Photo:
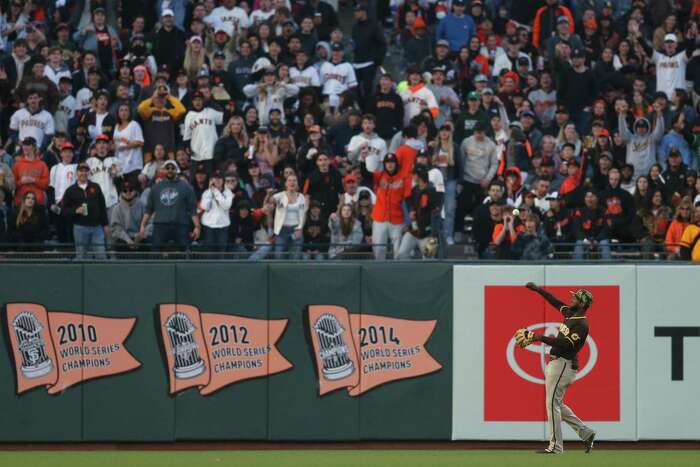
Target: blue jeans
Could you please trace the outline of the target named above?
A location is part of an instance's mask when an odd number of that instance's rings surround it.
[[[218,228],[203,227],[203,241],[208,251],[217,251],[221,252],[225,251],[228,239],[228,227]]]
[[[152,242],[154,250],[159,251],[171,242],[175,244],[175,249],[184,250],[188,243],[188,225],[172,224],[162,224],[154,223],[153,228]]]
[[[456,195],[457,179],[453,180],[447,180],[445,184],[444,205],[445,218],[443,227],[444,237],[453,237],[454,233],[454,227],[456,207]]]
[[[76,248],[76,259],[81,260],[86,259],[86,253],[92,253],[95,259],[106,260],[105,245],[105,238],[103,226],[91,226],[73,225],[73,232]]]
[[[297,260],[301,258],[302,238],[296,238],[295,229],[292,227],[283,226],[276,238],[275,245],[275,255],[277,260],[286,257],[282,254],[288,250],[289,248],[290,254],[288,258]]]
[[[259,245],[257,250],[249,256],[248,260],[253,261],[257,261],[265,259],[267,255],[271,252],[273,248],[271,244]]]
[[[598,242],[598,249],[603,260],[611,260],[611,250],[610,243],[608,239],[604,239],[599,241]],[[582,240],[576,240],[573,255],[573,260],[583,260],[584,250],[584,244]]]

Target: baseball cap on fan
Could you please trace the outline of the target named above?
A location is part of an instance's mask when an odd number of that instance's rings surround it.
[[[161,17],[165,17],[169,16],[173,17],[175,16],[173,10],[169,8],[167,8],[163,10],[161,14]]]
[[[664,36],[664,42],[670,42],[677,43],[677,37],[676,35],[672,33],[669,33]]]

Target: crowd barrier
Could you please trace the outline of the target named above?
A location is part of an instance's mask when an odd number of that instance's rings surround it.
[[[447,263],[267,263],[123,263],[115,264],[0,264],[0,296],[3,303],[0,363],[0,442],[72,441],[283,440],[436,440],[467,439],[538,440],[546,438],[542,346],[514,349],[512,336],[515,329],[525,326],[548,333],[555,332],[558,313],[522,285],[529,280],[542,284],[566,301],[571,289],[588,287],[596,298],[590,315],[591,335],[581,355],[579,378],[567,394],[567,402],[599,432],[600,440],[700,439],[696,407],[700,384],[700,369],[695,358],[700,352],[700,319],[693,290],[700,278],[700,270],[692,266],[614,265],[462,265]]]

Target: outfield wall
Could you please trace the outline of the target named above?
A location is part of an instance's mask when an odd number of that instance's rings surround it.
[[[581,355],[579,379],[567,393],[567,403],[598,430],[601,439],[700,439],[697,398],[700,393],[700,315],[692,289],[700,283],[700,269],[690,266],[479,266],[442,263],[250,264],[221,263],[0,265],[0,299],[3,305],[0,362],[0,441],[328,440],[502,439],[539,440],[546,438],[542,347],[515,349],[511,337],[516,328],[528,326],[555,333],[558,313],[521,285],[530,280],[545,285],[564,300],[574,288],[589,287],[596,299],[590,315],[591,336]]]

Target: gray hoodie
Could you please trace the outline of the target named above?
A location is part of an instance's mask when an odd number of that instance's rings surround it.
[[[476,137],[473,135],[463,141],[460,148],[463,172],[462,179],[470,183],[477,184],[484,180],[492,180],[497,171],[499,163],[499,155],[498,148],[492,140],[487,137],[481,142],[477,141]]]
[[[133,240],[136,235],[139,231],[144,212],[144,207],[137,196],[129,202],[121,198],[112,211],[110,221],[110,237],[113,241],[120,240],[126,242],[130,239]]]
[[[645,118],[640,118],[634,121],[632,132],[628,129],[625,116],[624,114],[620,114],[618,120],[618,126],[621,138],[626,145],[626,162],[634,166],[634,177],[635,181],[640,175],[647,175],[652,167],[657,161],[656,152],[657,146],[663,137],[665,128],[663,116],[658,114],[656,124],[652,132],[650,122]],[[645,124],[650,130],[643,136],[637,135],[636,130],[639,126]]]

